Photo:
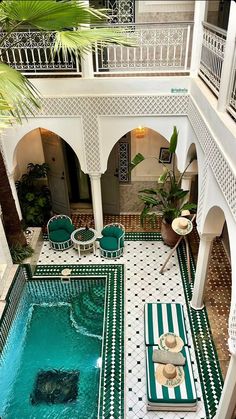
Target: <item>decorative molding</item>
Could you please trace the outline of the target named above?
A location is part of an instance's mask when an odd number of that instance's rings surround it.
[[[42,108],[36,115],[40,117],[56,117],[60,116],[67,117],[75,117],[82,116],[85,141],[85,148],[87,167],[88,172],[101,172],[100,159],[101,154],[100,151],[98,121],[98,116],[137,116],[176,115],[187,115],[189,96],[185,95],[161,95],[157,96],[151,95],[138,95],[133,96],[127,95],[123,96],[98,96],[62,97],[50,97],[42,99]]]
[[[228,204],[232,214],[236,221],[236,178],[227,161],[223,155],[219,147],[211,134],[208,129],[199,111],[192,98],[190,98],[189,105],[189,109],[188,116],[194,130],[197,136],[199,142],[203,150],[205,156],[205,160],[206,164],[210,166],[216,180],[225,199]],[[206,182],[206,172],[204,172],[203,175],[204,180],[201,186],[202,191],[201,192],[204,196],[204,190]],[[203,198],[200,194],[201,201],[199,210],[202,210],[201,206],[203,203]],[[199,215],[198,218],[200,220],[201,215]]]
[[[234,174],[224,157],[216,142],[209,131],[205,122],[193,100],[189,95],[173,95],[144,95],[104,96],[50,97],[42,99],[42,109],[38,112],[37,116],[42,117],[82,117],[85,140],[85,148],[87,168],[88,173],[92,174],[101,173],[101,155],[99,137],[98,120],[99,116],[150,116],[165,115],[188,116],[190,122],[194,130],[205,155],[205,165],[202,183],[200,191],[198,222],[201,220],[204,195],[207,165],[209,164],[212,170],[222,192],[232,212],[234,218],[236,219],[236,183]]]

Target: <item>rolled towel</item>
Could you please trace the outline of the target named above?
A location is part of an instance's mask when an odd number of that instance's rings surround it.
[[[172,364],[177,366],[181,366],[185,365],[186,358],[185,360],[185,358],[181,352],[178,352],[176,353],[164,350],[155,350],[154,349],[152,358],[153,362],[157,363],[166,364]]]

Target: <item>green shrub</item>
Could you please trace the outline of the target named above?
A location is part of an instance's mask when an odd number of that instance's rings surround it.
[[[29,163],[27,167],[27,173],[22,175],[21,179],[17,183],[16,181],[16,186],[23,217],[24,223],[27,226],[42,226],[47,222],[51,215],[51,197],[50,192],[46,184],[42,184],[42,179],[46,179],[49,168],[47,164],[37,164]]]
[[[10,248],[11,258],[12,256],[13,263],[18,264],[23,262],[23,260],[31,256],[34,252],[34,251],[30,245],[25,246],[19,245],[21,244],[16,244]]]

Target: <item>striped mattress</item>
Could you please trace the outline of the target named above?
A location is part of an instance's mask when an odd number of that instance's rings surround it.
[[[182,304],[176,303],[147,303],[145,306],[144,320],[145,318],[145,333],[146,355],[147,396],[147,410],[189,411],[196,411],[197,398],[189,350],[187,343],[187,338]],[[163,333],[171,332],[181,337],[185,345],[181,351],[186,359],[186,363],[184,367],[185,379],[181,385],[174,388],[169,388],[158,383],[155,377],[155,372],[158,365],[152,361],[153,350],[158,349],[159,338]]]
[[[155,374],[158,364],[152,361],[153,350],[159,348],[156,346],[146,346],[146,364],[147,386],[147,390],[148,410],[155,410],[192,411],[196,410],[197,397],[196,392],[189,351],[188,347],[184,347],[182,351],[181,351],[186,358],[186,363],[184,367],[185,379],[181,385],[174,388],[169,388],[158,383],[158,382],[155,378]]]

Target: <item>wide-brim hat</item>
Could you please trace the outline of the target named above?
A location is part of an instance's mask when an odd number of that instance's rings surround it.
[[[172,225],[171,225],[173,230],[179,235],[186,235],[190,233],[192,231],[193,227],[192,221],[184,217],[178,217],[173,220]]]
[[[184,370],[182,366],[175,366],[171,364],[158,364],[155,375],[158,382],[160,384],[164,386],[172,388],[181,385],[185,378]]]
[[[169,333],[171,332],[163,334],[162,334],[159,339],[159,345],[161,349],[166,350],[173,352],[180,352],[182,349],[184,345],[184,343],[180,336],[179,336],[174,333]]]

